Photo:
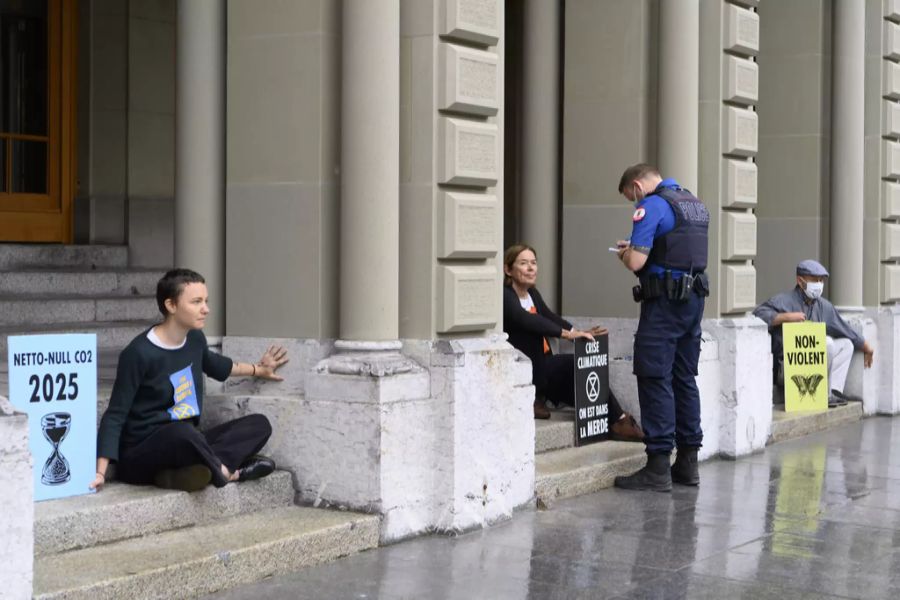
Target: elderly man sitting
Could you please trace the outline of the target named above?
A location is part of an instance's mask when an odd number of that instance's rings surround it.
[[[848,326],[830,301],[822,297],[825,282],[830,275],[821,264],[813,260],[803,260],[796,268],[797,284],[793,290],[776,295],[755,308],[754,314],[768,324],[772,339],[772,350],[775,360],[776,383],[783,386],[783,347],[782,324],[809,321],[826,323],[827,357],[831,393],[829,397],[829,407],[846,404],[849,398],[843,393],[853,351],[860,350],[864,355],[864,364],[867,369],[872,365],[874,350],[860,335]]]

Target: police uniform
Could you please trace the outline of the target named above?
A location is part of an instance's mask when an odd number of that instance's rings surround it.
[[[640,472],[630,477],[616,479],[617,486],[635,489],[656,489],[661,492],[671,489],[671,481],[695,485],[699,480],[696,470],[696,451],[701,446],[703,437],[700,420],[700,400],[695,378],[698,373],[701,336],[701,322],[709,287],[705,272],[707,260],[709,213],[701,201],[671,179],[664,179],[653,192],[638,203],[633,218],[633,228],[630,244],[633,249],[649,256],[645,265],[638,273],[640,286],[635,288],[635,300],[641,302],[640,319],[634,342],[634,373],[637,379],[642,426],[648,459],[648,470],[656,455],[658,465],[665,464],[666,474],[649,480],[654,483],[648,487]],[[679,481],[674,467],[670,477],[667,458],[676,445],[681,455],[693,457],[692,475]]]

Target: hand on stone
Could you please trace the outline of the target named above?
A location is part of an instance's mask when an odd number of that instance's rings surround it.
[[[597,325],[588,330],[589,333],[594,336],[602,336],[608,334],[608,329],[604,327]]]
[[[281,381],[284,379],[276,374],[276,370],[288,362],[287,351],[284,347],[272,345],[264,354],[257,365],[256,374],[257,377],[274,381]]]
[[[864,355],[864,367],[868,368],[872,367],[874,354],[874,349],[868,342],[864,342],[863,346],[862,351]]]
[[[105,484],[105,476],[98,472],[95,474],[95,478],[89,485],[89,489],[98,491],[98,492],[102,489]]]

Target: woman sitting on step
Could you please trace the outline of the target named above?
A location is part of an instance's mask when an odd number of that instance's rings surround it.
[[[230,482],[257,479],[273,473],[275,467],[273,460],[256,454],[265,446],[272,431],[268,418],[258,414],[248,415],[201,432],[198,426],[202,408],[204,374],[223,382],[230,376],[251,376],[276,381],[282,380],[274,371],[288,361],[285,348],[271,346],[256,364],[240,363],[211,351],[202,330],[209,312],[206,282],[199,273],[185,269],[174,269],[166,273],[157,285],[156,300],[164,321],[139,335],[121,352],[109,405],[101,420],[98,434],[97,473],[89,488],[99,490],[104,485],[109,461],[117,461],[117,477],[124,482],[141,485],[154,484],[163,488],[198,491],[211,482],[218,488]]]
[[[574,405],[574,354],[552,354],[546,338],[555,337],[571,340],[586,338],[593,340],[593,335],[606,335],[607,329],[597,326],[588,331],[581,331],[547,307],[535,286],[538,271],[536,253],[532,247],[522,244],[516,244],[507,249],[504,256],[505,285],[504,290],[504,330],[508,335],[508,342],[528,356],[532,364],[532,380],[536,389],[536,398],[534,404],[534,415],[536,419],[550,419],[550,413],[545,404],[546,398],[557,404]],[[643,433],[633,416],[623,411],[611,390],[608,403],[609,407],[610,438],[624,441],[642,441]]]

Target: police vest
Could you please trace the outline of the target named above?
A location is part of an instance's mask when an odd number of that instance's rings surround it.
[[[675,227],[669,232],[655,239],[647,262],[669,269],[697,273],[705,270],[708,258],[708,231],[710,216],[704,204],[689,191],[680,187],[674,188],[666,187],[655,190],[654,194],[664,199],[673,209],[676,220]]]

